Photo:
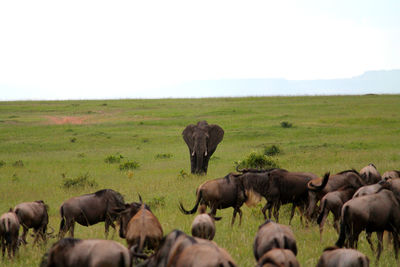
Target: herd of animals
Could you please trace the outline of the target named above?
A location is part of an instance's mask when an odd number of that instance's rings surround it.
[[[188,211],[180,202],[180,211],[186,214],[200,213],[193,219],[191,236],[179,230],[174,230],[165,235],[159,221],[139,195],[140,202],[125,203],[123,195],[111,189],[104,189],[94,193],[70,198],[62,203],[60,207],[61,220],[57,240],[42,257],[41,266],[158,266],[191,266],[228,267],[237,266],[228,252],[212,241],[216,233],[215,221],[222,219],[215,214],[220,209],[233,207],[232,226],[238,213],[242,221],[242,204],[252,205],[265,197],[266,203],[261,211],[266,221],[258,228],[253,244],[253,251],[257,266],[264,267],[300,266],[296,258],[297,252],[296,239],[290,227],[279,223],[279,210],[281,205],[292,204],[289,225],[297,208],[300,213],[301,222],[308,224],[316,221],[319,225],[321,239],[325,223],[329,213],[333,213],[334,227],[339,235],[336,244],[325,249],[317,263],[318,267],[351,266],[370,266],[368,257],[356,250],[360,233],[364,230],[371,248],[375,252],[371,236],[375,231],[378,239],[376,258],[379,259],[383,245],[383,232],[387,231],[394,248],[396,260],[398,255],[400,223],[400,171],[388,171],[381,175],[372,163],[360,170],[348,170],[332,175],[328,172],[321,178],[310,172],[292,172],[277,168],[265,170],[253,169],[243,169],[229,174],[224,177],[207,181],[197,187],[195,206]],[[0,217],[0,239],[3,258],[7,249],[9,259],[14,257],[19,246],[27,244],[26,237],[29,229],[33,227],[34,235],[33,244],[46,241],[53,234],[48,232],[48,206],[42,201],[20,203]],[[182,134],[189,149],[192,173],[203,174],[207,172],[208,161],[225,134],[219,125],[210,125],[203,121],[195,125],[188,125]],[[106,240],[94,239],[83,240],[74,238],[75,222],[86,227],[100,222],[104,222]],[[127,247],[115,241],[107,239],[110,226],[115,229],[115,221],[119,226],[119,237],[126,239]],[[63,238],[69,232],[70,238]],[[19,236],[20,226],[23,230]]]

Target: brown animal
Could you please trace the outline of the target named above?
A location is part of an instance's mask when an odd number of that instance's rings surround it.
[[[400,178],[400,171],[394,170],[390,171],[387,171],[382,175],[382,179],[386,179],[390,178],[394,179],[395,178]]]
[[[42,258],[40,267],[50,267],[54,266],[71,267],[98,267],[102,266],[107,267],[131,267],[131,259],[129,250],[118,242],[110,240],[99,240],[93,239],[83,240],[71,238],[63,238],[54,244]]]
[[[397,258],[399,242],[398,239],[398,235],[400,228],[400,215],[399,211],[400,207],[399,201],[400,199],[399,194],[383,188],[375,194],[367,195],[352,199],[345,203],[342,209],[339,239],[336,243],[337,247],[342,247],[348,239],[349,248],[357,248],[358,236],[364,229],[367,233],[367,239],[372,249],[372,244],[370,238],[369,238],[372,232],[377,232],[378,240],[378,246],[377,259],[379,259],[382,249],[382,245],[383,231],[387,231],[392,232],[396,258]]]
[[[367,185],[360,188],[355,192],[352,198],[356,198],[361,196],[373,194],[377,193],[382,187],[380,183],[376,183],[378,184]]]
[[[218,144],[222,141],[224,134],[223,129],[219,126],[215,124],[209,124],[205,121],[199,121],[197,125],[191,124],[186,127],[182,133],[183,138],[189,148],[191,165],[191,173],[196,174],[206,174],[207,172],[209,159],[216,150]]]
[[[296,258],[296,257],[291,250],[285,249],[276,248],[271,250],[266,253],[258,260],[257,267],[300,267],[300,265]]]
[[[202,184],[197,188],[196,193],[196,201],[195,205],[193,209],[188,211],[184,208],[182,203],[180,201],[180,210],[185,214],[191,214],[195,213],[199,205],[199,204],[211,207],[210,215],[215,217],[217,209],[223,209],[231,207],[234,208],[232,220],[230,225],[233,225],[235,220],[236,214],[239,213],[240,219],[239,225],[241,224],[242,214],[240,207],[245,203],[247,199],[243,186],[242,179],[238,176],[231,173],[223,178],[219,178],[212,180],[207,181]]]
[[[316,267],[369,267],[369,258],[365,255],[357,250],[351,249],[346,249],[334,247],[327,247],[324,251],[319,260]]]
[[[192,223],[191,230],[192,236],[195,237],[211,240],[213,240],[213,239],[215,235],[215,220],[219,220],[221,218],[215,218],[208,214],[207,214],[204,206],[203,206],[199,208],[199,212],[200,214],[196,216]]]
[[[76,222],[84,226],[89,226],[104,221],[105,223],[105,234],[107,239],[109,225],[115,229],[114,221],[118,218],[120,212],[126,208],[124,200],[121,194],[111,189],[104,189],[93,193],[71,198],[63,202],[60,208],[61,220],[59,234],[60,238],[64,237],[65,233],[69,231],[72,238],[74,235],[74,227]]]
[[[23,233],[21,237],[22,241],[27,245],[26,236],[30,228],[34,229],[35,238],[34,240],[34,244],[38,242],[39,238],[42,238],[43,241],[46,242],[47,235],[46,230],[47,232],[48,218],[48,206],[41,200],[37,201],[20,203],[14,207],[14,211],[18,217],[20,223],[23,229]]]
[[[353,185],[349,185],[345,187],[332,192],[327,193],[321,200],[321,207],[320,214],[317,220],[318,225],[319,223],[320,237],[321,242],[322,240],[322,234],[324,225],[329,214],[329,212],[332,212],[334,219],[334,227],[339,234],[339,221],[340,219],[342,206],[349,200],[350,200],[357,189]]]
[[[251,196],[253,194],[264,197],[267,201],[266,205],[263,207],[262,212],[266,220],[266,211],[268,208],[269,220],[271,217],[271,212],[274,208],[274,217],[277,222],[279,221],[279,210],[281,205],[292,203],[292,209],[289,224],[290,224],[295,212],[295,208],[299,207],[301,214],[308,203],[308,193],[307,184],[310,180],[318,178],[315,174],[307,172],[290,172],[284,169],[274,168],[276,169],[264,170],[245,169],[240,171],[243,173],[242,177],[247,196]]]
[[[353,169],[354,170],[347,170],[331,176],[329,172],[325,174],[321,183],[321,178],[315,179],[309,182],[307,186],[309,191],[309,202],[307,210],[307,214],[309,218],[313,217],[314,211],[316,210],[317,202],[322,199],[323,196],[329,192],[332,192],[337,190],[348,185],[352,185],[356,188],[359,188],[367,184],[366,183],[361,176],[357,171]],[[315,184],[320,183],[319,186]]]
[[[148,207],[148,206],[141,202],[140,208],[132,218],[131,217],[126,225],[126,214],[121,215],[120,236],[122,238],[126,238],[129,248],[138,253],[142,253],[142,252],[145,247],[156,251],[163,236],[163,231],[161,225],[158,220],[153,214]]]
[[[374,164],[370,163],[370,164],[361,169],[359,173],[367,185],[368,184],[374,184],[379,182],[382,178],[379,172]]]
[[[5,254],[5,250],[7,249],[9,259],[10,258],[14,257],[18,248],[18,239],[20,224],[17,215],[10,208],[9,212],[2,214],[0,218],[0,242],[2,253],[3,259]]]
[[[292,231],[288,226],[276,223],[270,220],[268,220],[259,227],[253,244],[253,249],[254,255],[257,261],[267,252],[274,248],[288,249],[292,251],[297,256],[297,247],[295,237]]]

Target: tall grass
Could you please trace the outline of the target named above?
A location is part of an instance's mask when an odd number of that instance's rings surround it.
[[[50,207],[50,226],[57,230],[60,220],[58,208],[62,202],[70,197],[92,192],[102,188],[111,188],[122,193],[127,201],[138,201],[138,193],[155,207],[154,212],[159,219],[166,233],[177,228],[190,234],[190,226],[194,216],[182,215],[178,209],[178,201],[191,208],[195,203],[195,188],[204,181],[224,176],[234,170],[234,162],[243,159],[253,151],[261,151],[265,147],[276,143],[283,152],[275,155],[280,167],[293,171],[308,171],[321,175],[328,171],[333,173],[352,168],[359,169],[372,162],[381,172],[400,168],[400,143],[398,139],[400,132],[400,95],[395,95],[368,96],[283,97],[139,100],[0,102],[0,159],[3,163],[0,169],[0,213],[24,201],[44,200]],[[243,225],[230,227],[232,209],[218,210],[218,215],[224,218],[216,223],[216,242],[228,250],[239,266],[255,266],[255,261],[252,252],[252,245],[257,228],[264,221],[258,208],[243,207]],[[215,159],[210,161],[207,176],[190,175],[189,151],[181,135],[185,126],[200,120],[218,124],[225,130],[224,139],[219,145],[214,155]],[[325,228],[323,242],[319,242],[319,232],[317,226],[303,227],[296,215],[291,225],[297,239],[299,253],[297,257],[303,266],[315,266],[324,247],[333,245],[338,237],[329,222]],[[38,266],[42,255],[50,245],[51,241],[47,245],[36,247],[29,245],[21,247],[19,255],[14,261],[3,260],[3,266]],[[62,186],[65,177],[79,177],[88,172],[97,184],[96,189],[87,186],[68,188]],[[80,238],[104,238],[104,223],[89,227],[75,226],[75,235]],[[59,116],[85,116],[85,124],[53,124],[49,118]],[[386,245],[380,262],[381,266],[395,266],[392,245]],[[374,257],[365,239],[365,235],[361,235],[359,250],[368,255],[373,262]],[[140,168],[119,170],[119,164],[133,160],[140,163]],[[289,219],[289,207],[283,205],[281,213],[281,223],[287,224]],[[112,165],[104,160],[111,155],[123,155],[123,160]],[[289,129],[281,127],[281,121],[287,121],[295,125]],[[125,244],[115,233],[113,239]],[[23,162],[23,166],[13,166],[18,161]],[[169,157],[156,155],[174,155]],[[28,242],[34,242],[30,236]]]

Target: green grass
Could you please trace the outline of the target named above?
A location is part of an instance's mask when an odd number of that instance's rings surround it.
[[[252,150],[261,153],[266,146],[277,145],[284,153],[274,156],[281,167],[293,171],[304,171],[313,172],[321,176],[328,171],[333,173],[352,168],[359,169],[373,162],[381,172],[400,168],[400,95],[366,95],[360,96],[271,97],[145,100],[55,101],[19,102],[0,102],[0,213],[6,212],[11,207],[25,201],[44,200],[50,207],[50,224],[57,232],[60,221],[58,208],[62,202],[70,197],[92,192],[104,188],[111,188],[122,193],[127,202],[138,201],[138,193],[155,207],[154,212],[159,219],[166,233],[177,228],[190,234],[190,226],[194,217],[181,214],[178,209],[178,201],[182,201],[187,208],[194,206],[196,187],[206,180],[222,177],[234,170],[234,161],[243,160]],[[215,241],[228,250],[239,266],[255,266],[255,261],[252,252],[252,245],[257,228],[263,221],[259,208],[249,208],[243,205],[243,225],[230,227],[232,208],[217,212],[223,219],[216,223],[217,229]],[[225,130],[225,135],[209,164],[207,176],[190,175],[189,153],[181,134],[185,126],[200,120],[218,124]],[[299,253],[297,257],[302,266],[315,266],[324,247],[333,245],[338,237],[329,222],[325,227],[323,242],[319,242],[319,232],[317,226],[303,227],[297,214],[291,225],[297,239]],[[28,237],[28,246],[21,247],[19,255],[14,261],[3,260],[2,264],[6,266],[38,266],[42,255],[53,241],[44,246],[31,248],[32,238]],[[89,227],[75,226],[76,238],[104,238],[104,223]],[[65,178],[75,178],[85,175],[95,182],[94,187],[89,186],[64,188]],[[392,246],[385,244],[380,266],[396,266]],[[53,124],[50,118],[67,116],[83,118],[83,124]],[[359,250],[368,255],[373,263],[374,257],[363,234],[359,243]],[[111,155],[123,155],[122,163],[111,164],[104,161]],[[141,167],[120,170],[119,165],[125,162],[139,162]],[[289,206],[284,206],[281,211],[281,223],[288,224]],[[290,122],[293,126],[289,128],[280,127],[282,121]],[[125,244],[116,233],[113,239]]]

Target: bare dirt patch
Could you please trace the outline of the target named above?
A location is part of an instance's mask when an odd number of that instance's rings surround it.
[[[87,119],[86,117],[80,116],[45,116],[50,124],[59,124],[57,125],[66,124],[85,124],[85,122]]]

